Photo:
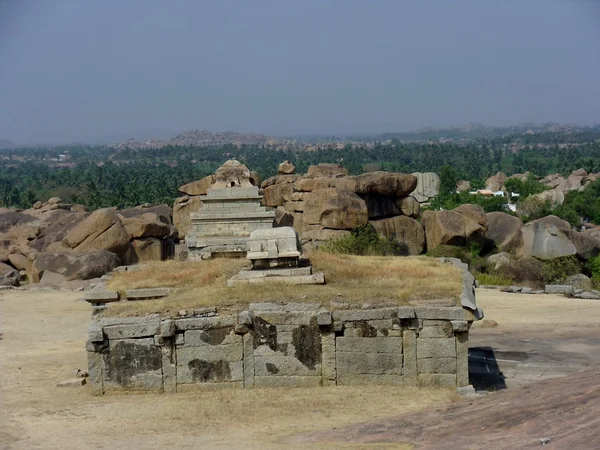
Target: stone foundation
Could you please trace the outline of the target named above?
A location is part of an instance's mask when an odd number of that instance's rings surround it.
[[[157,315],[140,318],[92,318],[87,345],[90,379],[94,394],[100,395],[110,391],[135,390],[169,392],[221,387],[291,387],[370,384],[459,387],[468,385],[468,329],[475,318],[470,310],[462,307],[390,307],[371,309],[344,309],[329,311],[318,304],[298,303],[283,305],[271,303],[256,303],[236,314],[219,315],[212,307],[197,312],[197,317],[162,319]]]

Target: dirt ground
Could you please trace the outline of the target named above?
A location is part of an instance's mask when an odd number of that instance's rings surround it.
[[[69,388],[56,387],[57,382],[73,377],[73,370],[86,368],[85,340],[91,307],[80,299],[81,293],[36,291],[0,291],[0,448],[29,449],[179,448],[410,448],[423,446],[423,440],[349,440],[345,442],[302,438],[307,433],[337,429],[376,420],[392,420],[396,417],[413,417],[419,411],[452,411],[458,405],[489,401],[496,393],[481,400],[458,400],[453,391],[428,389],[419,390],[390,387],[225,390],[158,395],[144,394],[91,397],[88,386]],[[600,301],[572,300],[557,296],[530,296],[479,290],[478,301],[488,318],[500,324],[494,328],[473,327],[471,339],[471,361],[474,382],[488,389],[499,389],[509,393],[539,380],[565,375],[600,366],[600,350],[597,345],[600,334]]]

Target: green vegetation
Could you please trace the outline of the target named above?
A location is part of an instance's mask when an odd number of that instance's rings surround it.
[[[476,279],[480,285],[505,286],[509,286],[513,284],[513,280],[494,274],[482,273],[476,272],[474,275]]]
[[[541,176],[557,172],[566,175],[579,167],[591,172],[600,172],[600,133],[596,128],[572,132],[545,132],[530,134],[509,134],[491,137],[486,135],[465,141],[445,142],[423,141],[403,141],[407,136],[380,136],[390,141],[370,143],[355,143],[338,149],[334,145],[314,151],[272,149],[246,145],[239,146],[199,147],[169,146],[158,149],[116,149],[105,147],[73,146],[58,148],[17,149],[0,151],[0,206],[28,207],[35,201],[58,196],[69,202],[81,203],[91,208],[102,206],[131,206],[142,203],[170,203],[178,196],[177,189],[180,185],[196,180],[211,173],[227,159],[236,158],[265,178],[274,175],[280,162],[287,159],[295,164],[299,173],[305,173],[309,165],[324,162],[339,162],[354,175],[369,170],[383,170],[408,173],[430,171],[442,174],[442,195],[436,206],[447,207],[466,202],[477,202],[487,211],[502,210],[502,198],[476,199],[465,194],[457,196],[453,193],[457,180],[470,180],[474,189],[483,187],[483,181],[498,170],[510,174],[529,171]],[[585,192],[568,194],[570,207],[581,217],[600,218],[600,185],[594,188],[594,196]],[[540,187],[529,180],[514,188],[526,196],[538,191]]]
[[[517,179],[512,178],[507,180],[504,184],[508,192],[518,193],[523,198],[546,191],[548,188],[539,182],[535,179],[534,175],[530,174],[525,182]]]
[[[332,240],[320,246],[319,250],[327,253],[356,255],[369,256],[377,256],[400,255],[402,252],[399,244],[381,237],[375,231],[372,226],[367,225],[353,230],[349,235]]]

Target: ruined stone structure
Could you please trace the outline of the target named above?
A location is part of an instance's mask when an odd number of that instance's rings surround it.
[[[90,326],[87,346],[90,378],[93,391],[97,395],[116,390],[143,390],[159,392],[174,392],[223,386],[236,387],[288,387],[370,384],[391,384],[409,386],[440,386],[459,387],[468,385],[468,330],[477,312],[461,307],[424,307],[414,306],[329,310],[319,304],[295,303],[284,305],[269,303],[255,303],[236,314],[228,313],[221,315],[215,309],[205,308],[194,317],[173,319],[156,315],[140,318],[96,318]]]
[[[202,206],[200,210],[190,214],[191,222],[191,228],[186,237],[186,243],[189,250],[189,259],[204,258],[209,258],[216,255],[231,256],[245,256],[247,249],[247,241],[252,231],[265,228],[272,228],[275,215],[274,211],[269,211],[260,204],[262,197],[259,193],[259,189],[251,183],[250,172],[246,166],[234,160],[229,160],[215,172],[215,182],[208,190],[206,195],[200,196]]]

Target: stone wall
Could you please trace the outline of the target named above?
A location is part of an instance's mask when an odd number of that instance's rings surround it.
[[[468,385],[468,329],[475,318],[470,310],[462,307],[391,307],[368,309],[343,309],[328,311],[318,304],[294,303],[283,305],[272,303],[254,303],[247,310],[221,315],[213,307],[196,311],[193,317],[161,318],[157,315],[140,318],[114,318],[94,317],[89,327],[89,338],[87,345],[90,379],[93,391],[97,395],[112,391],[135,390],[162,392],[174,392],[211,387],[287,387],[371,384],[389,384],[409,386],[439,386],[458,387]]]

